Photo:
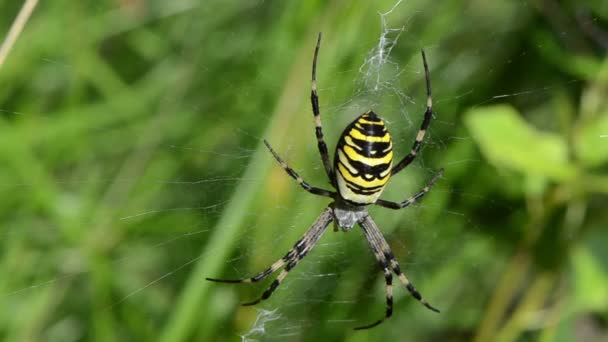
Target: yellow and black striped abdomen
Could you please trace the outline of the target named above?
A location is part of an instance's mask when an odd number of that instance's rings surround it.
[[[358,205],[365,205],[373,203],[377,200],[390,177],[393,157],[391,137],[382,119],[371,110],[359,117],[346,127],[337,145],[334,164],[338,191],[341,197],[348,202]]]

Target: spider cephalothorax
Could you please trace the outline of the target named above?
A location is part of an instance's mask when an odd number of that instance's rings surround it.
[[[231,280],[206,278],[211,281],[234,283],[244,283],[261,281],[279,269],[284,268],[259,299],[243,305],[253,305],[268,298],[297,264],[315,245],[331,222],[335,220],[335,224],[344,231],[348,231],[356,224],[360,225],[368,243],[385,275],[386,291],[386,307],[385,317],[371,324],[354,329],[366,329],[376,326],[392,315],[393,300],[392,293],[392,278],[394,272],[400,281],[413,296],[430,310],[440,312],[423,299],[421,295],[403,273],[390,248],[377,226],[365,208],[372,203],[391,209],[399,209],[409,206],[425,195],[442,173],[443,169],[436,173],[423,189],[407,199],[399,203],[383,200],[379,198],[390,177],[396,174],[412,162],[419,151],[427,129],[433,116],[429,70],[423,50],[422,55],[426,81],[427,97],[426,109],[422,123],[410,152],[393,167],[392,140],[385,123],[375,112],[369,111],[361,115],[345,128],[337,144],[334,163],[332,168],[322,129],[316,84],[316,66],[321,37],[319,33],[313,59],[311,101],[318,147],[325,170],[331,184],[336,188],[335,192],[311,186],[286,164],[265,139],[264,143],[286,172],[293,178],[307,191],[313,194],[332,198],[333,200],[307,231],[284,256],[262,272],[250,278]]]

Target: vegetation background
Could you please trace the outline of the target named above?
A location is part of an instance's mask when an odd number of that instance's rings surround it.
[[[293,341],[378,340],[423,341],[606,341],[608,332],[608,2],[600,0],[448,1],[265,1],[123,0],[77,1],[40,1],[0,69],[0,337],[4,341],[229,341],[248,340]],[[397,286],[394,317],[372,330],[354,332],[351,328],[377,320],[384,312],[384,281],[358,228],[346,234],[329,231],[270,299],[253,308],[237,304],[260,295],[267,284],[227,285],[205,282],[205,277],[242,277],[256,273],[283,255],[329,202],[303,192],[274,161],[261,142],[264,137],[306,179],[319,186],[327,186],[315,144],[309,100],[311,63],[316,34],[324,32],[318,71],[322,116],[329,146],[333,147],[344,125],[371,106],[388,120],[398,156],[408,152],[423,114],[425,98],[420,48],[425,48],[430,65],[436,115],[420,159],[392,181],[383,197],[397,201],[418,190],[441,166],[447,171],[423,202],[400,212],[379,208],[370,209],[410,279],[442,313],[438,315],[423,308]],[[19,1],[1,1],[0,43],[23,5]]]

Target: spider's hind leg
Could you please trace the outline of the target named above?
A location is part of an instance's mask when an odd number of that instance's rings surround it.
[[[295,259],[290,261],[287,265],[286,268],[281,271],[278,276],[264,292],[261,297],[251,302],[242,303],[241,305],[246,306],[251,306],[257,304],[263,300],[269,298],[276,289],[282,282],[288,274],[290,270],[294,268],[297,264],[305,255],[299,255]]]
[[[282,267],[288,262],[292,260],[295,254],[295,248],[292,248],[284,257],[278,260],[265,270],[254,276],[249,278],[235,279],[226,279],[206,278],[206,280],[214,282],[231,283],[247,283],[258,282],[264,279]]]
[[[369,215],[361,219],[359,223],[363,230],[368,243],[380,265],[384,269],[386,280],[386,287],[387,307],[385,317],[369,325],[359,327],[354,329],[358,330],[371,328],[381,323],[392,315],[392,306],[393,302],[392,295],[392,275],[389,268],[389,262],[390,267],[413,297],[426,307],[435,312],[440,311],[427,302],[409,280],[405,276],[401,271],[398,263],[395,259],[389,245],[384,238],[373,220]]]
[[[229,280],[210,278],[206,278],[207,281],[230,283],[248,283],[261,281],[285,265],[285,267],[260,298],[252,302],[241,304],[247,306],[256,304],[263,300],[267,299],[276,289],[287,275],[291,269],[295,267],[300,260],[304,258],[309,251],[313,248],[324,232],[329,224],[333,221],[333,208],[326,208],[304,235],[299,239],[283,258],[279,259],[268,268],[254,277],[241,279]]]
[[[354,330],[363,330],[372,328],[380,324],[392,316],[393,308],[393,302],[392,279],[392,275],[391,271],[388,267],[386,260],[382,255],[376,254],[378,260],[385,273],[385,281],[386,303],[387,307],[386,308],[385,316],[382,318],[371,324],[354,328]]]
[[[333,220],[333,208],[327,208],[317,219],[305,234],[294,246],[295,253],[294,256],[287,264],[277,277],[264,292],[261,297],[251,302],[243,303],[242,305],[247,306],[254,305],[270,297],[272,294],[292,269],[310,252],[325,231],[327,227]]]

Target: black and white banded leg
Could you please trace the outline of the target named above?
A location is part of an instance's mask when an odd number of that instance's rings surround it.
[[[331,191],[312,186],[302,179],[297,172],[296,172],[290,167],[288,165],[276,152],[266,140],[264,140],[264,143],[284,170],[294,179],[299,183],[301,187],[310,193],[317,195],[329,197],[333,198],[335,197],[335,193]]]
[[[229,280],[210,278],[205,279],[213,282],[236,283],[245,283],[258,282],[264,279],[285,265],[285,267],[262,295],[260,298],[254,301],[242,304],[246,306],[254,305],[265,299],[269,298],[276,289],[288,274],[307,254],[313,248],[324,232],[329,224],[333,221],[333,214],[331,208],[327,208],[317,219],[305,234],[296,242],[291,250],[282,258],[278,260],[265,270],[253,277],[233,280]]]
[[[373,241],[368,235],[364,228],[365,234],[368,242],[380,266],[383,270],[385,274],[385,282],[386,304],[387,305],[385,313],[385,317],[382,318],[373,323],[364,326],[356,327],[355,330],[362,330],[372,328],[378,325],[388,318],[392,316],[393,308],[393,298],[392,279],[393,279],[391,270],[386,259],[379,248],[372,245]]]
[[[395,175],[410,164],[416,157],[420,149],[427,130],[430,124],[433,115],[432,108],[432,100],[430,78],[430,74],[424,50],[421,51],[424,67],[426,83],[427,99],[426,109],[422,123],[415,139],[415,141],[409,154],[407,155],[391,169],[391,174]]]
[[[231,279],[226,279],[206,278],[206,280],[214,282],[233,283],[251,283],[258,282],[266,278],[292,260],[297,253],[297,246],[303,242],[304,237],[296,242],[296,244],[285,256],[278,260],[266,269],[254,276],[249,278],[237,279],[229,280]]]
[[[321,32],[319,32],[314,54],[312,68],[311,98],[312,109],[314,117],[315,131],[319,151],[326,172],[331,184],[335,186],[334,181],[334,172],[330,160],[327,146],[324,140],[321,121],[319,105],[319,100],[317,92],[316,73],[317,60],[322,36]]]
[[[426,185],[424,188],[406,200],[399,203],[379,199],[374,203],[383,207],[396,210],[404,208],[414,203],[422,198],[425,194],[429,192],[431,188],[437,180],[442,176],[444,170],[442,167]]]
[[[369,215],[362,219],[359,223],[364,232],[366,238],[379,263],[386,273],[389,263],[392,270],[398,277],[401,282],[415,299],[429,309],[435,312],[440,312],[424,299],[420,293],[401,271],[398,263],[395,259],[390,247],[382,235],[374,221],[373,221]],[[393,302],[392,295],[392,278],[386,277],[386,284],[387,306],[385,317],[369,325],[357,328],[357,330],[371,328],[381,323],[392,315],[392,306]]]

